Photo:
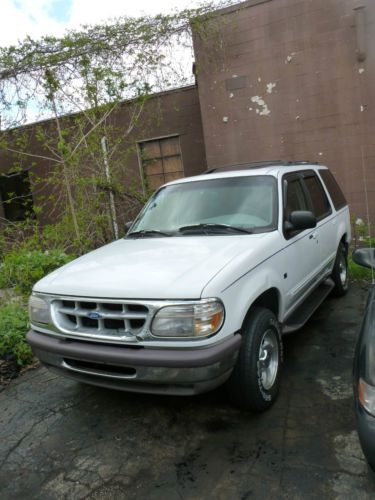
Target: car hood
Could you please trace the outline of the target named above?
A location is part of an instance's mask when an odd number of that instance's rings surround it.
[[[87,254],[58,269],[42,279],[34,287],[34,291],[52,294],[104,298],[151,299],[196,299],[201,297],[202,291],[208,282],[241,253],[251,250],[260,258],[261,241],[272,233],[265,234],[220,236],[195,236],[156,238],[121,239]]]

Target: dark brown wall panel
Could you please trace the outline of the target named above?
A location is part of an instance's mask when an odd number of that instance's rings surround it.
[[[354,214],[365,218],[363,177],[365,171],[369,191],[370,211],[375,221],[375,177],[374,149],[375,139],[375,5],[374,0],[364,0],[366,51],[366,61],[358,62],[356,52],[357,46],[354,8],[358,3],[351,0],[273,0],[257,5],[233,9],[215,20],[216,25],[210,40],[194,39],[202,118],[208,166],[214,166],[237,162],[267,159],[305,159],[326,164],[334,171],[350,202]],[[237,75],[247,85],[228,85]]]

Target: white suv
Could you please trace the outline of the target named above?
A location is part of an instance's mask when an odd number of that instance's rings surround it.
[[[328,168],[306,162],[264,162],[257,164],[244,164],[214,169],[203,175],[179,180],[161,187],[151,198],[123,238],[81,257],[50,274],[35,285],[29,304],[31,328],[27,338],[38,358],[53,371],[86,383],[131,391],[186,395],[200,393],[226,383],[230,397],[242,408],[263,412],[273,403],[279,390],[282,356],[282,335],[300,328],[330,292],[343,296],[348,286],[347,257],[350,234],[349,210],[343,195]]]

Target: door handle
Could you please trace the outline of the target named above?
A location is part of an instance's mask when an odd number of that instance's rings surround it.
[[[316,232],[314,233],[313,233],[309,235],[309,239],[317,239],[318,233]]]

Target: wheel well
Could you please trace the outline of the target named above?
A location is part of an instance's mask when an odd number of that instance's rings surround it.
[[[272,288],[262,293],[255,301],[254,301],[249,310],[254,307],[262,307],[266,308],[270,310],[274,313],[276,317],[278,317],[279,309],[279,294],[277,288]]]
[[[340,243],[343,243],[345,245],[346,249],[347,252],[348,250],[348,245],[349,247],[347,240],[347,233],[345,233],[342,237],[340,241]]]

